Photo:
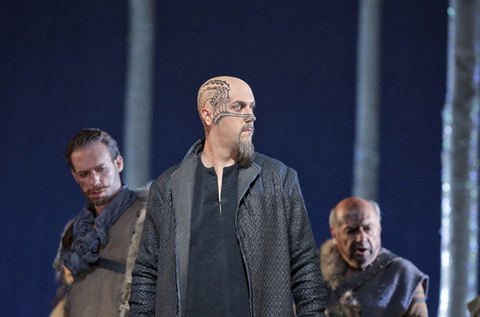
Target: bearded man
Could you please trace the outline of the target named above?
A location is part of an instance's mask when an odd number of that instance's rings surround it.
[[[59,276],[63,276],[64,286],[71,284],[66,295],[55,310],[56,316],[85,317],[97,316],[108,317],[125,316],[128,312],[128,302],[132,270],[138,249],[146,208],[148,189],[142,188],[134,191],[121,181],[120,173],[123,169],[124,162],[116,141],[107,133],[95,128],[81,130],[73,137],[68,145],[65,157],[73,177],[88,201],[77,217],[66,225],[54,264]]]
[[[151,186],[146,220],[138,257],[133,273],[130,316],[236,316],[260,316],[264,317],[293,316],[292,293],[298,316],[323,316],[326,295],[322,280],[319,260],[316,256],[315,244],[300,188],[296,172],[279,161],[255,152],[253,146],[255,100],[251,88],[241,79],[224,76],[208,80],[199,89],[197,102],[199,114],[205,130],[205,138],[193,145],[182,162],[165,171]]]
[[[350,197],[340,201],[330,214],[330,228],[333,239],[329,240],[322,245],[320,255],[323,276],[329,292],[327,303],[327,316],[334,317],[378,316],[401,317],[427,317],[426,295],[428,290],[428,276],[423,273],[411,262],[398,256],[386,249],[381,247],[381,214],[377,203],[357,197]]]

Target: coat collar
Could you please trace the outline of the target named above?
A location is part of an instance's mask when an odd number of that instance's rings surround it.
[[[197,162],[196,158],[203,149],[205,143],[205,139],[200,139],[193,144],[188,151],[183,160],[179,169],[180,170],[183,166],[190,174],[181,173],[182,177],[176,179],[178,180],[185,177],[191,181],[183,185],[190,186],[194,186],[195,176],[191,174],[191,170],[195,171],[197,166]],[[250,166],[240,169],[239,174],[237,193],[238,193],[238,203],[242,199],[249,187],[249,186],[258,175],[261,171],[261,167],[253,160]],[[193,199],[193,190],[192,192],[192,196],[189,196],[188,202],[192,205],[194,203],[190,200]],[[255,154],[254,158],[255,160],[256,152]],[[179,171],[177,170],[175,174]],[[176,178],[174,175],[174,180]]]

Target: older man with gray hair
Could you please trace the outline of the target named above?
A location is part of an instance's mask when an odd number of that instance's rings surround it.
[[[341,201],[330,213],[330,230],[333,238],[323,244],[320,251],[320,258],[323,276],[326,285],[329,290],[329,296],[327,300],[327,316],[393,316],[428,316],[427,306],[425,302],[429,278],[410,262],[381,247],[381,212],[377,203],[356,197],[350,197]]]

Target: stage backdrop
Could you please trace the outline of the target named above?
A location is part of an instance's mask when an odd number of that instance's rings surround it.
[[[355,108],[356,48],[358,1],[158,1],[156,9],[155,82],[151,179],[155,179],[168,167],[182,159],[187,149],[204,134],[196,110],[196,92],[205,79],[219,75],[230,75],[242,78],[250,84],[257,100],[255,146],[258,151],[278,159],[297,170],[317,245],[329,238],[328,213],[338,201],[350,195],[352,182],[352,157]],[[0,117],[1,144],[0,223],[0,316],[46,316],[50,310],[49,303],[55,294],[54,271],[51,266],[64,225],[81,210],[84,200],[64,161],[65,148],[72,136],[83,127],[97,127],[107,131],[123,145],[123,111],[126,65],[128,9],[126,1],[2,1],[0,6],[0,98],[2,113]],[[384,2],[381,58],[382,62],[380,204],[383,215],[383,245],[413,262],[431,278],[428,303],[431,317],[437,314],[440,266],[440,190],[441,111],[444,103],[447,19],[447,0]]]

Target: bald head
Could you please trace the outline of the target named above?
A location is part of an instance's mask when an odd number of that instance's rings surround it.
[[[365,267],[374,261],[378,255],[381,249],[381,237],[380,212],[377,203],[356,197],[350,197],[341,201],[332,211],[330,217],[330,230],[338,248],[338,250],[345,262],[351,267],[355,269],[360,269]]]
[[[197,99],[197,105],[199,113],[207,104],[212,105],[229,97],[229,92],[231,88],[232,84],[238,84],[249,85],[240,79],[235,77],[225,76],[218,76],[220,77],[215,77],[208,80],[199,88]]]
[[[208,80],[199,88],[197,99],[197,109],[202,120],[205,130],[209,132],[209,128],[201,114],[202,110],[206,108],[212,111],[213,125],[218,125],[219,121],[228,113],[227,106],[230,102],[234,101],[232,95],[234,93],[239,93],[243,96],[251,97],[254,104],[253,94],[252,90],[246,82],[238,78],[227,76],[218,76],[220,77],[215,77]]]
[[[343,210],[354,211],[364,210],[368,209],[372,209],[377,217],[380,223],[381,218],[381,214],[380,209],[377,203],[370,200],[368,201],[362,198],[356,197],[348,197],[339,202],[334,209],[332,209],[330,214],[329,221],[330,227],[334,228],[341,225],[345,221],[341,214],[339,220],[339,211]]]

